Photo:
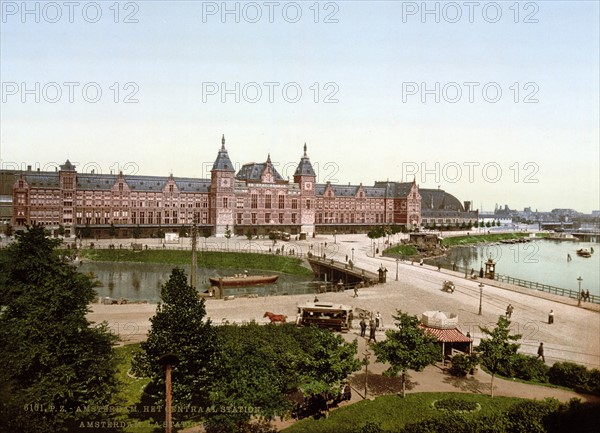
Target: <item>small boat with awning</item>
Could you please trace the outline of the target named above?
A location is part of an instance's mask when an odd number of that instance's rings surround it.
[[[223,287],[239,287],[269,284],[275,283],[279,276],[277,275],[249,275],[246,273],[231,276],[217,277],[209,277],[211,285]]]

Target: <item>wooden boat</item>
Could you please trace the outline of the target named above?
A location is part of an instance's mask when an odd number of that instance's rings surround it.
[[[213,286],[232,287],[239,286],[239,287],[274,283],[278,279],[279,275],[257,275],[239,274],[239,275],[220,277],[221,278],[214,277],[210,277],[209,280]]]
[[[584,248],[580,249],[579,248],[576,252],[578,256],[584,257],[588,258],[591,257],[592,253],[586,249]]]

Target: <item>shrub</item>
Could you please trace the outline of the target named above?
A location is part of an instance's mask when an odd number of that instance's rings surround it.
[[[559,401],[555,399],[547,399],[543,401],[527,401],[516,404],[508,409],[507,414],[509,425],[508,432],[520,433],[524,432],[531,433],[547,433],[544,423],[545,418],[559,409],[560,405]]]
[[[512,365],[511,372],[513,377],[528,381],[535,381],[543,383],[548,383],[548,376],[549,368],[542,360],[532,356],[517,354]]]
[[[465,376],[477,365],[479,360],[476,354],[467,355],[458,354],[453,356],[451,360],[451,364],[450,373],[456,376]]]
[[[578,389],[582,388],[586,389],[590,374],[585,366],[584,366],[570,362],[556,362],[549,370],[548,374],[550,383],[557,385]]]
[[[453,412],[466,411],[473,411],[477,409],[479,405],[475,402],[467,401],[455,398],[448,398],[444,399],[435,401],[433,405],[436,409],[440,410]]]
[[[379,423],[368,421],[361,427],[354,430],[354,433],[383,433],[383,429],[381,427]]]

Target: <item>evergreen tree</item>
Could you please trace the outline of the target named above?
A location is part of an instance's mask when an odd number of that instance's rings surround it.
[[[374,344],[373,348],[378,362],[386,362],[391,365],[384,373],[385,375],[395,377],[400,371],[402,375],[402,395],[404,398],[405,388],[405,381],[406,371],[410,369],[418,371],[422,370],[428,365],[432,364],[440,359],[440,349],[435,338],[425,333],[419,326],[419,321],[417,317],[398,311],[398,315],[393,317],[399,330],[390,330],[386,331],[386,340]]]
[[[163,286],[161,292],[161,302],[157,307],[156,315],[150,319],[152,324],[147,341],[140,344],[143,350],[134,357],[133,364],[134,372],[151,378],[151,382],[147,391],[157,397],[159,401],[164,401],[165,383],[165,371],[158,359],[163,355],[174,352],[180,360],[173,368],[172,374],[173,394],[173,403],[179,405],[192,405],[198,407],[206,407],[211,373],[215,370],[216,334],[210,320],[203,320],[206,314],[204,300],[198,298],[196,290],[189,285],[186,273],[180,268],[174,268],[169,279]]]
[[[511,341],[516,341],[520,339],[522,335],[510,335],[510,322],[505,316],[499,316],[496,327],[492,330],[486,327],[479,327],[483,333],[490,336],[490,338],[481,339],[479,346],[475,349],[479,354],[482,365],[486,367],[491,373],[491,397],[493,397],[493,384],[495,375],[503,368],[510,365],[516,357],[517,351],[521,344],[511,343]]]
[[[108,331],[104,324],[94,328],[86,318],[89,303],[96,297],[93,281],[59,258],[55,248],[61,240],[49,239],[43,227],[35,225],[26,231],[17,233],[17,241],[8,247],[1,271],[4,276],[4,283],[0,293],[0,347],[0,366],[0,431],[25,433],[30,432],[40,433],[66,431],[75,431],[82,420],[98,419],[99,415],[77,411],[84,406],[96,407],[109,404],[117,388],[115,377],[116,359],[113,348],[116,337]]]

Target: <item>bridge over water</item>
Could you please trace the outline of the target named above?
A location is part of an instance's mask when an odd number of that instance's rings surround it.
[[[345,288],[349,288],[353,287],[361,282],[366,285],[372,285],[381,282],[385,282],[385,271],[382,276],[383,280],[380,277],[379,273],[375,273],[358,267],[350,263],[342,262],[314,256],[307,259],[315,275],[321,280],[335,285],[341,280]]]

